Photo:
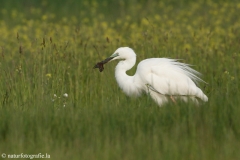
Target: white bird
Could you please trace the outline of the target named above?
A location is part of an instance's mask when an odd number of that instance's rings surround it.
[[[179,62],[175,59],[161,58],[152,58],[146,59],[140,62],[137,67],[136,73],[132,76],[127,75],[126,71],[130,70],[136,63],[136,54],[131,48],[127,47],[121,47],[116,50],[111,56],[103,61],[96,64],[94,68],[98,68],[101,72],[103,69],[103,64],[117,59],[121,60],[117,65],[115,69],[115,76],[118,84],[125,94],[129,96],[140,96],[142,92],[145,92],[151,96],[156,102],[160,106],[169,100],[171,100],[176,103],[175,99],[182,99],[187,102],[189,96],[193,100],[197,103],[197,99],[201,99],[203,101],[208,101],[208,97],[203,93],[201,89],[195,85],[199,82],[205,82],[196,75],[200,75],[200,73],[193,69],[187,64]]]

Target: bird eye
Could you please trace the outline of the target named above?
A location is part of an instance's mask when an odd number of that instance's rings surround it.
[[[113,54],[109,57],[114,57],[112,58],[119,56],[119,53],[117,52]]]

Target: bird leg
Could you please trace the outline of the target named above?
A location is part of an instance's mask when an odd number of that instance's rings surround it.
[[[152,87],[151,85],[147,84],[146,83],[147,88],[152,90],[153,91],[162,95],[164,94],[162,94]],[[170,95],[170,97],[174,104],[176,104],[176,101],[172,95]]]
[[[171,95],[170,97],[174,104],[176,104],[176,102],[173,96]]]

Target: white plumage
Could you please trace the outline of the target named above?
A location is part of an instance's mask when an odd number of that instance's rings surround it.
[[[208,101],[208,97],[203,93],[201,89],[197,87],[195,83],[202,81],[198,76],[200,73],[189,67],[189,64],[181,63],[174,59],[162,58],[154,58],[146,59],[140,62],[137,67],[136,73],[132,76],[127,76],[126,71],[130,69],[135,65],[136,61],[136,55],[132,49],[128,47],[121,47],[116,50],[110,57],[111,61],[118,59],[122,60],[117,64],[115,71],[115,75],[118,85],[122,89],[124,93],[130,96],[139,96],[143,92],[149,93],[152,98],[156,101],[159,106],[171,99],[175,103],[175,99],[179,99],[188,100],[190,96],[190,98],[197,102],[197,98],[204,101]]]

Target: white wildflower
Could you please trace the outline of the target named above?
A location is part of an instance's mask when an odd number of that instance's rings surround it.
[[[68,96],[68,94],[66,93],[62,95],[67,98]]]

